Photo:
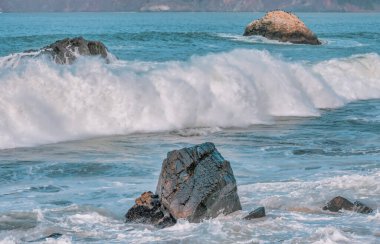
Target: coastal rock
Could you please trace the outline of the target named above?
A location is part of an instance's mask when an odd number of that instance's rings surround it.
[[[151,192],[144,192],[140,197],[135,200],[135,205],[127,212],[125,216],[126,218],[126,222],[130,222],[142,224],[151,224],[157,227],[162,228],[170,226],[175,224],[176,222],[165,209],[161,208],[161,204],[157,194],[156,196]]]
[[[294,14],[279,10],[268,12],[263,18],[254,21],[249,24],[245,29],[244,36],[259,35],[265,37],[269,39],[276,40],[283,42],[290,42],[296,44],[303,44],[320,45],[321,43],[316,36],[311,30],[307,28],[305,24]]]
[[[253,219],[262,218],[266,216],[265,209],[264,207],[260,207],[254,210],[255,211],[250,212],[248,216],[244,217],[245,220],[249,220]]]
[[[337,212],[341,210],[341,209],[348,210],[352,210],[354,206],[354,204],[345,198],[344,198],[340,196],[333,198],[332,200],[328,202],[326,206],[323,207],[323,210],[328,210],[332,212]]]
[[[72,64],[76,60],[77,56],[100,56],[103,58],[107,59],[107,54],[108,54],[106,46],[102,42],[96,41],[91,41],[87,40],[82,37],[78,37],[72,39],[68,38],[61,40],[57,41],[51,45],[47,46],[42,49],[42,54],[47,54],[51,55],[56,63],[61,64]]]
[[[236,182],[229,162],[225,160],[212,143],[205,143],[193,147],[172,151],[167,154],[167,158],[163,162],[162,168],[156,191],[163,205],[175,219],[183,218],[193,222],[198,222],[204,219],[216,217],[221,213],[228,214],[241,209],[240,201],[237,192]]]
[[[344,210],[352,211],[365,214],[367,213],[371,213],[373,210],[369,207],[362,203],[358,201],[357,201],[353,203],[348,200],[347,199],[340,196],[334,198],[326,204],[327,205],[323,207],[323,210],[328,210],[332,212],[337,212],[343,209]]]

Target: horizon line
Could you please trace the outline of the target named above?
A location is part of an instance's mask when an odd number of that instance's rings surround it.
[[[6,14],[9,13],[265,13],[276,10],[278,9],[272,9],[274,10],[252,11],[232,11],[234,10],[228,11],[230,10],[222,11],[214,11],[210,10],[210,11],[206,10],[198,11],[194,10],[190,11],[183,10],[175,11],[177,10],[161,11],[145,11],[147,10],[140,11],[142,10],[134,11],[104,11],[98,10],[100,11],[93,11],[89,10],[89,11],[84,10],[78,11],[60,11],[62,10],[56,11],[4,11],[0,10],[0,13]],[[380,10],[372,10],[358,11],[321,11],[293,10],[285,10],[283,11],[302,13],[380,13]]]

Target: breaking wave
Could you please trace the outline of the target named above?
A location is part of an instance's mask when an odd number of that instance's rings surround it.
[[[0,148],[9,148],[36,145],[103,135],[122,134],[137,132],[172,131],[190,128],[207,128],[242,127],[254,124],[273,123],[273,116],[319,116],[321,108],[336,108],[354,100],[380,98],[380,56],[374,53],[354,56],[342,59],[334,59],[318,63],[289,62],[263,51],[238,49],[230,52],[193,57],[185,62],[173,61],[160,63],[132,61],[113,61],[110,65],[97,58],[82,57],[73,65],[57,65],[44,58],[20,58],[21,54],[0,58]]]

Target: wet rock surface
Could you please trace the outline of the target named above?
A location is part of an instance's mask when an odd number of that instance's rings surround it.
[[[125,216],[127,222],[147,224],[152,224],[161,228],[173,225],[178,218],[186,219],[191,222],[198,222],[204,219],[212,218],[216,217],[220,214],[228,214],[241,209],[241,205],[237,192],[236,182],[229,162],[225,160],[212,143],[205,143],[193,147],[172,151],[167,154],[167,158],[163,162],[162,168],[157,187],[157,196],[151,192],[146,192],[136,199],[135,204],[128,212]]]
[[[318,39],[316,35],[309,29],[306,26],[297,16],[291,13],[279,10],[268,12],[263,18],[254,21],[249,24],[245,29],[244,36],[259,35],[267,38],[273,40],[277,40],[283,42],[288,42],[296,44],[303,44],[320,45],[321,43]]]
[[[373,211],[372,209],[359,201],[356,201],[353,203],[345,198],[340,196],[334,198],[326,204],[327,205],[323,207],[323,210],[327,210],[333,212],[338,212],[341,210],[345,210],[352,211],[365,214],[372,213]]]
[[[125,216],[126,218],[126,222],[130,222],[142,224],[150,224],[154,225],[159,228],[167,227],[175,224],[176,222],[165,209],[162,208],[158,195],[155,195],[151,192],[144,192],[140,197],[135,200],[135,205],[129,210]]]
[[[248,216],[244,217],[245,220],[249,220],[253,219],[262,218],[266,216],[265,208],[264,207],[260,207],[256,209],[248,214]]]
[[[237,192],[237,185],[229,162],[225,160],[212,143],[206,143],[192,147],[173,151],[168,153],[166,158],[163,163],[162,169],[156,191],[160,199],[162,204],[170,213],[176,219],[183,218],[193,222],[198,222],[203,219],[212,218],[217,216],[222,213],[228,214],[241,209],[240,201]]]
[[[71,38],[73,39],[68,38],[61,40],[59,40],[52,44],[41,49],[41,54],[47,54],[51,56],[56,63],[61,64],[72,64],[76,60],[78,56],[100,56],[105,59],[107,59],[107,54],[108,54],[106,46],[102,42],[96,41],[91,41],[87,40],[82,37]]]

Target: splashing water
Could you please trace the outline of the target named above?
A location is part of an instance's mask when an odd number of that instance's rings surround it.
[[[138,62],[116,61],[109,65],[96,58],[83,58],[72,66],[64,66],[56,65],[44,59],[27,59],[14,62],[4,57],[1,63],[0,86],[4,92],[0,99],[1,109],[0,129],[1,133],[0,147],[5,148],[34,145],[105,135],[175,130],[188,128],[209,127],[244,127],[254,124],[273,123],[273,116],[320,116],[320,108],[336,108],[354,100],[380,98],[380,57],[376,54],[369,54],[311,64],[295,62],[287,62],[272,55],[265,51],[243,50],[236,50],[231,52],[192,58],[187,62],[144,63]],[[8,62],[12,62],[14,67],[8,67]]]

